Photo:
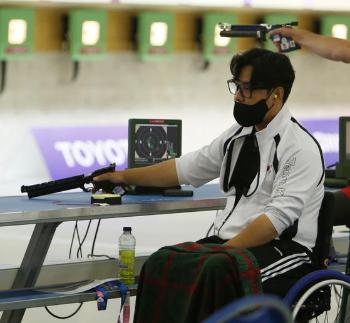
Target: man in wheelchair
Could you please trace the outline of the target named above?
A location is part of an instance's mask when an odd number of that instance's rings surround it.
[[[221,190],[228,197],[225,209],[217,215],[214,224],[214,235],[197,241],[201,243],[219,243],[234,247],[241,247],[249,249],[257,259],[260,269],[263,291],[283,296],[299,278],[314,270],[313,251],[317,235],[318,216],[324,193],[324,166],[321,148],[317,142],[293,117],[285,104],[291,91],[295,76],[293,68],[287,56],[262,49],[255,48],[233,56],[230,66],[232,76],[227,82],[229,91],[233,96],[233,115],[236,122],[206,146],[177,158],[150,166],[113,172],[96,177],[94,181],[107,180],[119,184],[166,187],[181,184],[190,184],[197,187],[219,177]]]

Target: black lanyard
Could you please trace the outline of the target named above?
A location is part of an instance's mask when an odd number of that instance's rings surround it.
[[[255,178],[257,174],[260,175],[260,153],[256,136],[254,131],[250,135],[245,136],[243,144],[241,148],[231,176],[230,175],[234,142],[235,141],[231,142],[228,148],[226,162],[226,169],[223,182],[223,188],[226,193],[234,186],[236,190],[236,194],[240,192],[242,195],[247,196],[251,185]],[[253,192],[249,196],[255,193],[257,186]]]
[[[229,145],[226,160],[226,171],[224,176],[223,187],[224,191],[227,192],[233,187],[235,187],[235,203],[218,230],[217,234],[219,234],[220,230],[230,217],[242,196],[248,197],[254,194],[259,186],[260,172],[260,152],[254,129],[253,132],[245,137],[236,162],[233,171],[231,178],[229,179],[234,142],[234,139]],[[256,176],[258,176],[256,186],[252,193],[248,194],[250,187]]]

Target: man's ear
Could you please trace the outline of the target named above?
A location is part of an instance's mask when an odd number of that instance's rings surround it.
[[[277,100],[281,102],[283,102],[284,96],[284,91],[283,87],[278,87],[276,88],[275,88],[272,95],[273,99],[273,100]]]

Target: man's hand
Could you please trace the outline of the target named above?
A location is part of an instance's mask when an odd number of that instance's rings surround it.
[[[110,172],[94,177],[93,180],[95,182],[108,181],[117,184],[122,184],[123,182],[123,171],[113,171],[115,172]]]
[[[271,39],[272,37],[272,36],[277,34],[283,36],[292,38],[295,42],[299,43],[303,40],[302,39],[306,37],[310,34],[312,34],[311,32],[301,29],[295,28],[284,27],[280,28],[271,30],[268,34]]]
[[[102,174],[98,176],[93,177],[93,182],[92,182],[94,186],[92,190],[93,193],[97,192],[100,188],[101,189],[106,192],[112,192],[115,186],[119,186],[118,185],[123,186],[123,172],[121,171],[113,171],[115,172],[110,172]]]
[[[290,37],[297,43],[302,47],[324,58],[336,61],[341,61],[346,63],[350,63],[350,41],[343,39],[316,34],[312,32],[306,30],[295,28],[287,28],[283,28],[275,29],[269,32],[270,39],[274,34],[279,34],[283,36]],[[279,48],[279,42],[274,42],[275,46]]]
[[[93,180],[94,182],[105,181],[109,181],[116,184],[127,185],[149,186],[158,187],[169,187],[179,185],[178,179],[176,171],[175,159],[165,161],[150,166],[127,169],[120,171],[111,172],[94,177]]]
[[[262,214],[252,222],[236,236],[225,243],[225,245],[232,247],[238,247],[247,248],[259,246],[265,244],[269,242],[278,236],[278,233],[273,225],[269,219],[265,214]]]

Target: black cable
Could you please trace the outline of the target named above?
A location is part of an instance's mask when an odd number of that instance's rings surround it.
[[[79,235],[78,221],[76,221],[75,229],[77,234],[78,244],[79,245],[81,244],[80,233]],[[82,258],[82,253],[80,249],[80,257],[79,254],[79,248],[78,248],[76,256],[78,258]]]
[[[214,226],[214,221],[209,228],[206,234],[206,237],[209,237],[210,232]],[[219,210],[217,210],[216,213],[215,218],[218,216]],[[215,228],[214,230],[214,236],[215,234]]]
[[[69,259],[71,259],[72,248],[73,246],[75,234],[76,228],[74,227],[73,233],[70,246],[69,253]]]
[[[99,219],[97,224],[94,236],[92,245],[90,255],[93,256],[94,256],[94,252],[95,246],[96,241],[99,230],[100,225],[101,221],[101,219]]]
[[[81,256],[82,254],[82,247],[87,237],[90,227],[92,220],[89,220],[89,221],[86,231],[82,240],[80,244],[79,245],[77,252],[78,255],[80,251]]]
[[[114,260],[118,259],[116,257],[112,257],[108,255],[100,254],[101,255],[95,254],[94,255],[95,243],[96,245],[97,236],[98,234],[101,221],[101,219],[99,219],[96,227],[95,232],[91,249],[90,254],[87,255],[88,258],[99,257],[106,257],[108,259]]]
[[[242,193],[240,187],[237,187],[236,190],[235,197],[235,201],[233,206],[231,210],[222,223],[220,227],[217,232],[218,236],[221,229],[227,221],[231,216],[242,196]]]
[[[92,220],[89,220],[89,222],[82,240],[80,238],[78,223],[78,221],[76,221],[71,241],[69,253],[69,259],[71,259],[71,255],[74,242],[75,234],[76,234],[78,241],[77,258],[79,258],[79,253],[81,258],[82,256],[82,247],[88,235]],[[45,305],[45,309],[49,314],[57,319],[68,319],[74,316],[81,308],[83,304],[83,302],[81,302],[76,310],[72,313],[66,316],[60,316],[56,314],[55,314],[46,306]],[[95,244],[97,237],[101,220],[99,218],[95,233],[92,247],[91,252],[92,253],[87,256],[100,257],[106,257],[106,258],[115,260],[116,258],[108,256],[109,255],[93,255]]]
[[[212,223],[208,230],[206,234],[206,237],[209,237],[210,232],[214,226],[214,223]]]
[[[76,233],[77,235],[79,247],[81,245],[80,236],[79,234],[78,221],[76,221],[71,241],[69,253],[69,259],[71,259],[72,250],[74,242],[75,234]],[[78,247],[77,256],[78,259],[79,257],[79,250],[80,252],[80,257],[82,257],[81,247],[80,249],[80,251]]]
[[[78,225],[78,221],[75,222],[75,224],[71,241],[69,252],[69,259],[71,259],[72,250],[74,242],[75,234],[76,233],[77,234],[78,244],[79,245],[77,251],[77,258],[79,258],[79,254],[80,252],[80,257],[82,257],[82,247],[87,237],[92,220],[89,220],[89,222],[86,231],[82,240],[80,240],[79,230]],[[68,319],[74,316],[81,308],[83,304],[83,302],[81,302],[76,310],[72,313],[66,316],[59,316],[55,314],[46,306],[45,305],[45,309],[49,314],[57,319]]]
[[[50,311],[49,309],[46,305],[45,307],[45,310],[52,316],[58,319],[67,319],[72,317],[76,314],[78,313],[78,312],[81,308],[83,304],[83,303],[84,302],[80,303],[78,307],[72,314],[65,316],[59,316]]]
[[[79,258],[79,252],[81,257],[82,257],[82,246],[86,239],[88,234],[91,223],[92,220],[90,220],[87,227],[86,231],[82,240],[80,240],[79,230],[78,225],[78,221],[75,222],[75,224],[71,241],[69,252],[69,259],[71,259],[72,250],[74,242],[75,234],[76,233],[77,234],[78,242],[79,245],[77,251],[77,258]],[[57,319],[67,319],[73,317],[81,308],[83,304],[83,302],[81,302],[76,310],[72,313],[66,316],[59,316],[55,314],[46,306],[45,305],[45,309],[49,314]]]

